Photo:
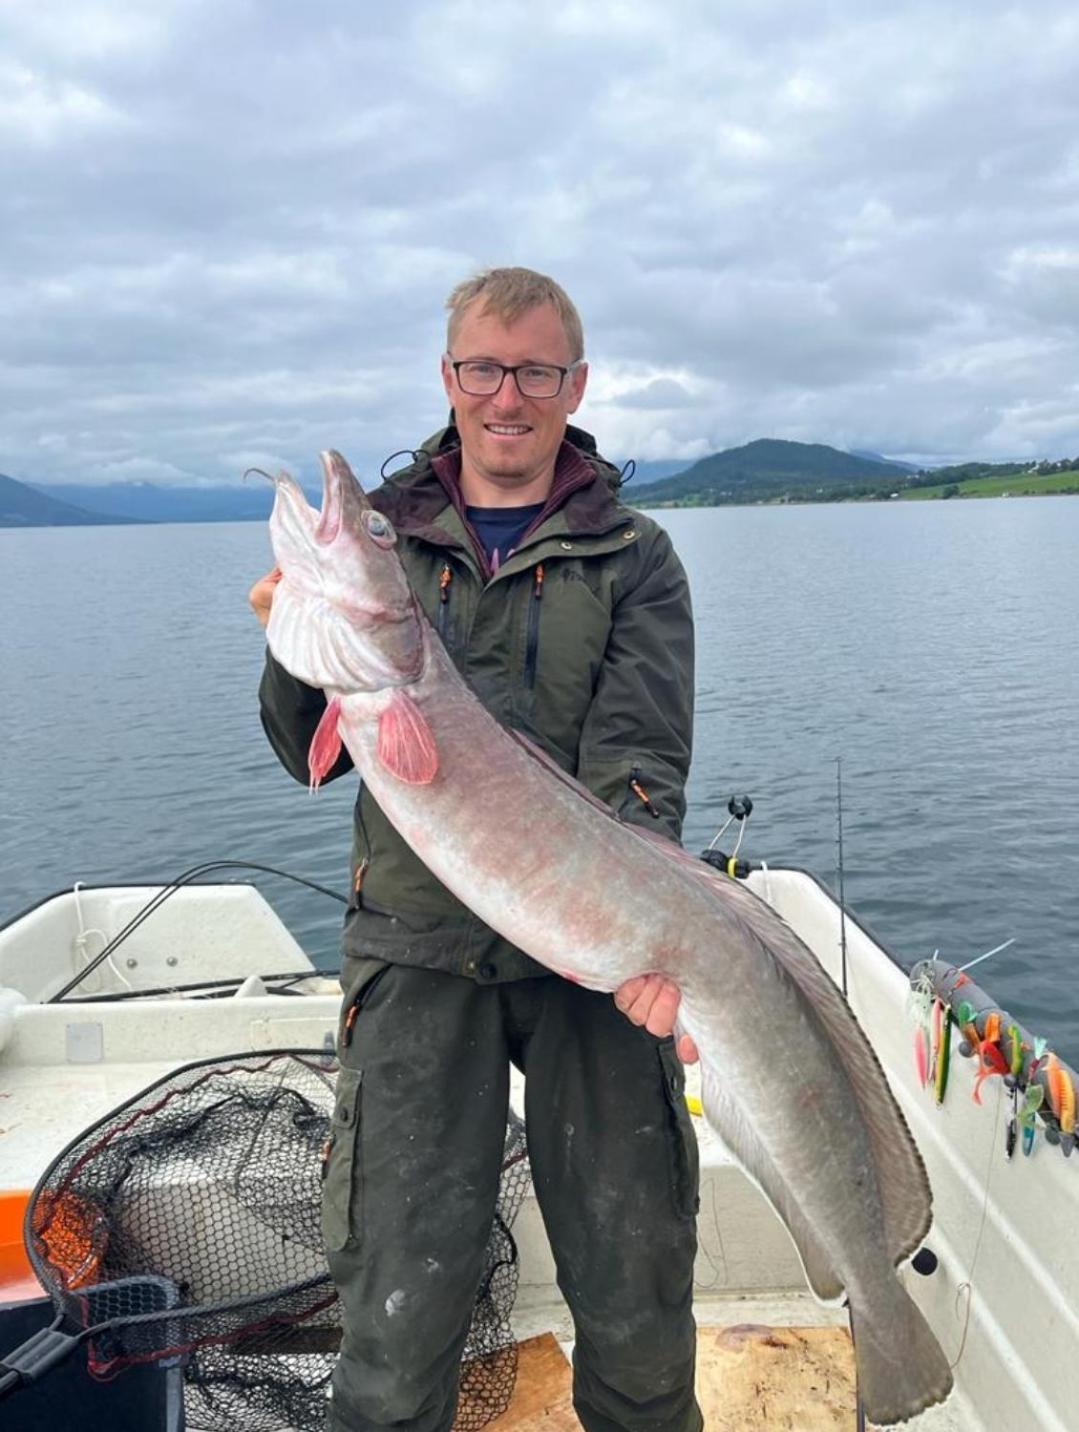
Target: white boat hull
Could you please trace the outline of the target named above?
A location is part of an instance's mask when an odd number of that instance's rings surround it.
[[[338,982],[318,974],[268,904],[250,885],[187,887],[142,925],[92,977],[92,1001],[46,1003],[155,894],[154,888],[121,886],[56,896],[0,931],[0,1194],[30,1190],[50,1160],[80,1131],[177,1065],[208,1057],[281,1048],[325,1049],[335,1037],[339,996]],[[928,1241],[940,1264],[930,1277],[903,1274],[956,1368],[956,1390],[949,1402],[907,1425],[930,1432],[1018,1426],[1065,1432],[1076,1427],[1068,1376],[1079,1348],[1079,1245],[1070,1232],[1078,1176],[1071,1162],[1041,1142],[1033,1157],[1004,1160],[1005,1095],[999,1078],[986,1085],[982,1109],[972,1103],[973,1068],[954,1054],[948,1097],[940,1108],[918,1082],[912,1055],[913,1027],[905,1014],[908,978],[864,929],[847,916],[848,998],[875,1048],[925,1159],[934,1192],[934,1223]],[[808,1324],[842,1321],[842,1312],[821,1307],[809,1296],[794,1245],[773,1211],[714,1134],[698,1121],[702,1161],[700,1244],[696,1273],[698,1314],[703,1322]],[[784,916],[840,983],[840,913],[830,894],[802,871],[776,870],[752,874],[750,884]],[[514,1229],[522,1257],[516,1324],[524,1335],[549,1327],[571,1337],[536,1204],[528,1199]],[[127,985],[144,991],[227,979],[238,982],[237,993],[209,1000],[184,995],[109,1001]],[[274,977],[307,972],[302,999],[268,992]],[[518,1078],[513,1101],[523,1107]]]

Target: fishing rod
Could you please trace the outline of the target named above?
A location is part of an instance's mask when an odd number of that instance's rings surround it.
[[[838,853],[838,876],[840,919],[841,987],[844,997],[848,994],[846,917],[844,875],[843,808],[842,801],[842,756],[837,756],[836,761],[837,831]]]
[[[162,887],[100,951],[59,990],[47,999],[46,1003],[61,1002],[96,969],[147,919],[169,899],[202,876],[222,869],[245,869],[276,875],[307,887],[347,905],[347,899],[335,891],[307,879],[265,864],[243,860],[218,860],[204,862],[187,870]]]
[[[843,812],[842,781],[842,756],[836,756],[836,798],[840,927],[841,988],[845,999],[848,994],[848,972],[844,867]],[[865,1432],[866,1418],[864,1405],[858,1381],[856,1368],[855,1384],[856,1414],[856,1432]],[[852,1310],[848,1300],[847,1304],[852,1346],[855,1347],[855,1330]]]

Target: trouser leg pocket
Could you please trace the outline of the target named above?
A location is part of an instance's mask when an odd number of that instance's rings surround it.
[[[343,1067],[338,1072],[334,1112],[332,1117],[330,1139],[323,1167],[322,1216],[321,1224],[323,1240],[327,1251],[334,1253],[359,1242],[359,1229],[362,1212],[362,1173],[360,1156],[362,1070]]]

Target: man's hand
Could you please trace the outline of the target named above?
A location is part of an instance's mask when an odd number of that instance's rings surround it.
[[[272,607],[276,585],[281,579],[283,574],[276,565],[271,571],[255,583],[248,594],[248,600],[261,625],[265,628],[268,623]]]
[[[615,1005],[636,1025],[643,1026],[656,1037],[666,1037],[673,1032],[681,996],[678,986],[661,974],[650,974],[632,978],[621,985],[614,993]],[[695,1043],[687,1034],[678,1040],[677,1052],[684,1063],[694,1063],[700,1058]]]

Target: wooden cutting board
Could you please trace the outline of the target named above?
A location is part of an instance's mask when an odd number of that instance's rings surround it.
[[[739,1325],[731,1328],[699,1328],[697,1389],[707,1432],[855,1432],[854,1354],[848,1332],[842,1327],[776,1328],[758,1325]],[[522,1343],[514,1397],[505,1414],[488,1425],[491,1432],[576,1432],[580,1425],[572,1409],[571,1368],[557,1340],[549,1333]]]

